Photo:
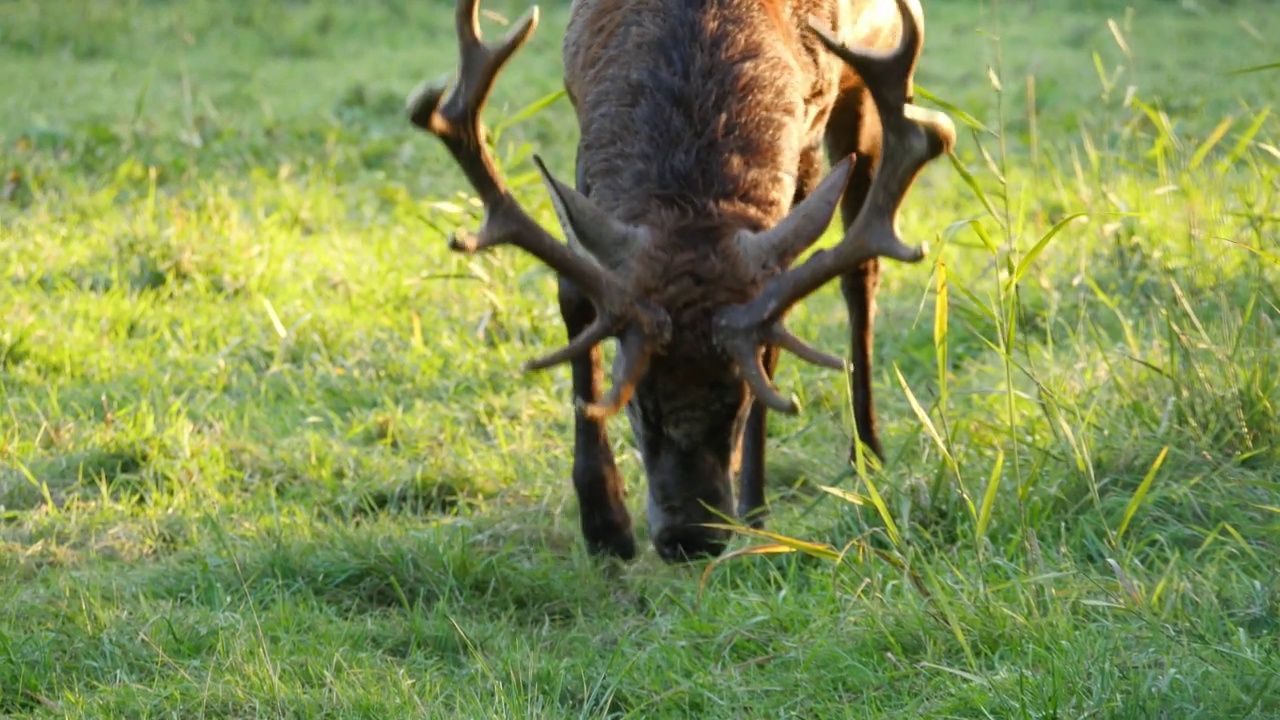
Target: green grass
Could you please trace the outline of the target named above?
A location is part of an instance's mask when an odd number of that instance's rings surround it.
[[[994,131],[965,134],[957,154],[973,183],[943,160],[925,174],[907,203],[904,229],[933,247],[927,265],[888,267],[881,297],[876,384],[890,463],[860,474],[844,461],[851,425],[840,377],[787,360],[779,381],[802,395],[804,414],[770,421],[771,538],[744,537],[721,564],[666,567],[650,551],[630,567],[601,566],[582,550],[570,484],[568,371],[519,375],[518,364],[562,339],[551,274],[512,250],[467,259],[446,252],[442,232],[474,223],[459,175],[435,140],[412,132],[399,113],[405,92],[455,63],[447,2],[383,0],[358,11],[341,2],[102,0],[0,1],[0,367],[0,717],[1275,717],[1280,714],[1280,495],[1279,118],[1266,109],[1280,87],[1275,68],[1234,76],[1232,69],[1273,64],[1280,17],[1262,0],[1216,3],[1036,3],[1036,10],[933,1],[921,85]],[[532,148],[568,177],[576,130],[563,99],[502,133],[498,147],[528,204],[550,222],[546,194],[529,179]],[[498,84],[490,124],[556,91],[566,3],[552,2],[536,37]],[[827,349],[844,347],[844,312],[831,287],[796,311],[792,327]],[[640,468],[624,422],[615,421],[615,444],[641,518]],[[486,5],[513,18],[523,4],[494,1]]]

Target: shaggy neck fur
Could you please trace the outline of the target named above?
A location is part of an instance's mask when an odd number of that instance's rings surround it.
[[[697,241],[685,227],[714,225],[759,231],[775,224],[791,207],[805,155],[817,153],[822,118],[811,117],[815,96],[834,94],[834,72],[820,72],[817,64],[826,60],[813,46],[802,46],[788,7],[780,0],[637,0],[618,11],[609,0],[579,0],[565,44],[566,84],[578,113],[581,135],[579,150],[580,180],[596,203],[622,221],[642,224],[682,236],[681,243]],[[820,15],[826,2],[811,2]]]

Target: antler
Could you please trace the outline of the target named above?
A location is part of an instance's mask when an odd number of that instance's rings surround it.
[[[478,0],[458,0],[455,21],[459,44],[460,66],[456,82],[446,96],[446,86],[424,83],[410,97],[407,108],[411,124],[440,138],[466,175],[482,201],[486,215],[477,234],[459,230],[448,239],[454,251],[472,253],[506,243],[525,250],[572,282],[591,299],[597,310],[597,319],[564,347],[546,356],[525,363],[525,370],[546,369],[587,353],[603,339],[614,336],[621,340],[613,371],[614,386],[602,402],[582,409],[591,416],[603,417],[617,412],[627,401],[646,368],[650,354],[670,338],[670,320],[664,311],[636,298],[615,275],[591,257],[556,240],[519,205],[502,181],[487,145],[480,115],[502,67],[533,33],[538,21],[538,7],[533,7],[498,45],[482,43],[478,22]],[[565,206],[588,207],[589,201],[550,177],[540,159],[534,157],[563,219]],[[565,230],[589,251],[608,241],[611,228],[604,228],[594,240],[566,226]]]
[[[905,0],[896,0],[902,20],[902,35],[898,47],[884,54],[848,48],[811,19],[810,27],[827,47],[859,73],[877,109],[882,128],[881,156],[863,207],[836,247],[813,254],[806,262],[771,278],[756,297],[744,304],[723,309],[716,318],[716,337],[722,348],[734,358],[756,398],[772,409],[794,414],[798,409],[794,399],[783,398],[764,372],[759,352],[764,344],[775,344],[813,363],[840,368],[844,363],[803,343],[782,325],[787,310],[822,286],[873,257],[886,257],[909,263],[920,262],[925,254],[922,248],[907,246],[896,231],[897,211],[918,173],[927,163],[954,147],[955,131],[951,120],[944,114],[908,104],[914,70],[924,38],[917,18]],[[817,240],[800,234],[781,234],[766,247],[757,249],[755,253],[783,267]],[[846,158],[813,193],[829,191],[837,184],[841,193],[848,174]]]

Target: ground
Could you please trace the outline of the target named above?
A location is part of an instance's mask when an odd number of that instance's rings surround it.
[[[956,162],[936,162],[907,200],[903,229],[932,248],[924,265],[887,267],[881,299],[876,385],[889,461],[859,470],[845,462],[851,425],[841,376],[786,360],[779,381],[802,397],[803,413],[770,422],[771,537],[741,537],[723,563],[668,567],[649,551],[628,567],[592,560],[581,547],[569,478],[568,370],[521,375],[518,365],[562,340],[551,274],[511,249],[467,259],[447,252],[442,233],[477,222],[463,182],[436,141],[408,128],[401,100],[423,78],[444,77],[455,64],[450,8],[441,0],[382,0],[378,3],[121,0],[0,1],[0,523],[0,717],[1275,717],[1280,711],[1280,490],[1277,229],[1280,225],[1280,121],[1266,108],[1280,87],[1275,44],[1280,18],[1264,0],[1229,2],[931,2],[920,97],[963,121]],[[560,89],[559,51],[568,2],[548,2],[538,34],[502,79],[488,115],[506,170],[543,220],[552,216],[528,157],[535,150],[570,177],[575,126]],[[845,346],[839,292],[830,287],[794,313],[793,328],[828,350]],[[624,421],[613,432],[640,527],[644,485]],[[486,6],[513,19],[523,4],[496,0]]]

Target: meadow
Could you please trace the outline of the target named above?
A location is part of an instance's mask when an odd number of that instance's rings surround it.
[[[613,437],[644,553],[629,566],[591,559],[581,544],[570,480],[571,434],[568,369],[522,375],[518,364],[563,341],[551,273],[513,249],[464,258],[446,250],[445,234],[479,222],[462,178],[436,140],[411,130],[402,113],[405,94],[456,65],[450,3],[443,0],[58,0],[0,1],[0,718],[773,717],[836,718],[1271,718],[1280,716],[1280,368],[1280,119],[1270,106],[1280,91],[1280,17],[1266,0],[929,2],[920,102],[950,110],[962,132],[956,155],[927,169],[904,207],[904,233],[931,246],[924,264],[887,266],[880,298],[875,381],[887,462],[850,465],[847,387],[840,374],[784,359],[778,384],[801,395],[802,413],[770,420],[770,535],[741,534],[723,560],[671,567],[655,557],[644,532],[642,472],[624,419],[613,420]],[[570,178],[576,128],[561,86],[559,50],[569,3],[547,1],[538,33],[501,78],[487,116],[505,170],[530,208],[554,223],[529,155]],[[830,286],[792,313],[791,328],[826,350],[843,352],[847,341],[839,289]],[[488,0],[490,31],[524,11],[525,0]]]

